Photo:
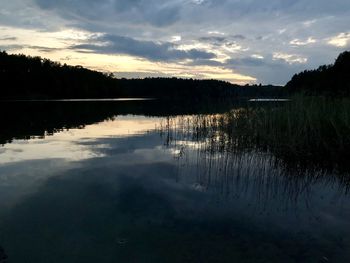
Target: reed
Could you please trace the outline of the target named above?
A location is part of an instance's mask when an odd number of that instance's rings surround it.
[[[283,197],[288,205],[296,203],[300,200],[307,200],[313,186],[317,183],[340,186],[343,193],[348,193],[350,184],[348,157],[350,149],[349,136],[350,127],[349,123],[350,101],[346,99],[331,100],[323,98],[314,98],[297,96],[288,104],[249,106],[235,109],[223,114],[182,116],[170,117],[163,120],[158,128],[161,134],[165,139],[165,144],[171,148],[178,163],[180,177],[191,181],[191,175],[196,174],[195,186],[197,190],[218,192],[225,196],[248,196],[258,194],[262,202],[271,202],[277,196]]]
[[[349,168],[348,162],[350,155],[350,99],[332,99],[321,97],[313,97],[295,96],[292,101],[281,107],[263,107],[255,109],[246,109],[250,113],[240,117],[245,118],[249,117],[242,128],[246,128],[247,136],[252,136],[257,146],[264,147],[279,156],[291,161],[294,160],[306,164],[311,163],[326,166],[335,167],[339,169]]]
[[[294,167],[299,166],[304,166],[350,171],[350,124],[350,98],[339,99],[320,97],[307,97],[299,95],[292,98],[290,102],[282,104],[253,106],[249,105],[234,109],[223,114],[186,116],[168,121],[167,125],[161,124],[163,132],[167,129],[169,133],[175,124],[182,135],[187,138],[191,137],[195,141],[207,141],[206,151],[213,151],[245,152],[254,151],[269,152]],[[168,138],[177,137],[173,133]]]

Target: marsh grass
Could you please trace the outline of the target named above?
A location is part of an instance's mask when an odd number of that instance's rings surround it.
[[[270,153],[294,168],[303,167],[314,169],[324,169],[350,172],[350,99],[333,99],[322,97],[307,97],[299,95],[292,98],[290,102],[280,104],[268,103],[268,105],[252,104],[232,110],[224,114],[184,116],[175,118],[168,118],[166,122],[161,124],[162,133],[167,133],[167,143],[177,136],[174,132],[181,134],[188,140],[206,142],[206,152],[245,152],[256,151]]]
[[[348,173],[335,173],[335,168],[324,167],[322,162],[318,164],[295,155],[294,159],[282,152],[279,156],[274,148],[283,149],[275,140],[270,146],[268,139],[279,138],[288,139],[277,133],[271,135],[267,129],[263,134],[256,129],[268,124],[272,130],[272,121],[276,121],[275,117],[262,121],[261,117],[267,117],[264,115],[272,112],[278,116],[288,110],[293,105],[279,105],[279,106],[244,108],[236,109],[224,114],[181,116],[165,119],[160,125],[159,130],[164,139],[165,145],[171,149],[178,162],[179,176],[180,180],[192,180],[190,175],[197,175],[193,183],[197,191],[210,191],[219,193],[222,197],[255,199],[258,194],[259,202],[254,202],[259,209],[264,208],[268,202],[274,202],[275,198],[280,197],[283,201],[283,208],[292,207],[300,201],[308,201],[314,185],[340,186],[341,193],[347,193],[350,185]],[[280,128],[281,133],[285,136],[284,129]],[[316,154],[309,148],[310,154]],[[279,125],[284,122],[280,121]]]
[[[241,128],[246,129],[246,134],[255,142],[258,147],[266,149],[286,160],[304,165],[310,164],[324,167],[335,168],[341,170],[350,168],[349,160],[350,154],[350,99],[332,99],[321,97],[311,97],[297,96],[292,99],[292,101],[280,107],[273,107],[247,108],[247,114],[239,116],[239,118],[247,119]],[[229,125],[235,119],[231,119],[228,123]]]

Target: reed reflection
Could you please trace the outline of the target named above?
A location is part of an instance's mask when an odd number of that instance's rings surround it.
[[[179,170],[179,180],[189,180],[195,176],[193,183],[195,189],[202,191],[214,192],[225,198],[236,199],[246,199],[251,200],[251,204],[261,209],[268,207],[283,209],[290,207],[307,206],[318,198],[329,198],[333,201],[348,194],[350,180],[349,173],[310,164],[306,167],[303,163],[291,162],[270,151],[268,146],[264,147],[256,143],[256,138],[242,127],[247,125],[247,119],[241,116],[249,113],[246,108],[239,108],[223,114],[186,116],[168,117],[161,122],[158,128],[166,146],[171,149],[178,164]],[[334,195],[330,197],[332,191]]]

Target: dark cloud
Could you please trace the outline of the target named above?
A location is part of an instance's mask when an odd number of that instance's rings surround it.
[[[14,41],[18,39],[15,37],[10,37],[4,36],[6,37],[0,37],[0,41]]]
[[[237,35],[233,35],[232,38],[234,39],[243,40],[247,38],[245,36],[240,34],[235,34]]]
[[[3,50],[8,51],[24,49],[24,48],[37,50],[44,53],[49,53],[54,52],[59,50],[63,50],[60,48],[52,48],[43,46],[39,46],[23,45],[16,44],[12,45],[0,45],[0,50]]]
[[[245,36],[238,34],[239,35],[225,36],[206,36],[198,38],[198,41],[201,42],[205,42],[211,44],[215,46],[224,46],[222,45],[229,46],[237,46],[237,45],[236,41],[241,40],[245,40],[246,38]]]
[[[345,8],[349,8],[350,4],[348,1],[340,0],[327,1],[321,0],[270,0],[267,2],[259,0],[249,0],[245,1],[233,0],[206,0],[204,5],[208,8],[226,10],[226,13],[237,14],[244,16],[248,14],[266,13],[271,15],[275,15],[279,13],[291,14],[296,13],[306,17],[315,14],[331,14],[329,13],[337,14],[347,12]]]
[[[73,1],[69,0],[62,0],[58,1],[54,0],[34,0],[40,8],[57,12],[64,17],[76,20],[86,19],[96,21],[102,21],[114,23],[120,21],[128,23],[148,23],[152,25],[161,27],[170,25],[179,20],[181,5],[168,1],[167,3],[157,0],[101,0],[97,1],[93,0],[77,0]]]
[[[246,67],[247,66],[251,67],[264,66],[262,65],[266,66],[267,62],[263,59],[256,58],[252,57],[242,57],[244,58],[230,59],[225,62],[229,65],[231,65],[238,68],[242,66]]]
[[[6,51],[18,50],[24,48],[26,47],[23,45],[14,44],[12,45],[0,45],[0,52],[1,50]]]
[[[307,65],[299,63],[291,64],[286,62],[280,59],[273,59],[272,56],[269,56],[265,58],[244,57],[240,58],[236,58],[230,59],[225,62],[225,67],[230,68],[242,74],[248,74],[257,78],[258,82],[269,84],[275,84],[284,85],[292,76],[295,73],[303,70]]]
[[[199,41],[208,42],[222,42],[226,41],[226,37],[210,36],[206,37],[202,37],[198,39]]]
[[[203,51],[197,49],[185,50],[179,50],[175,44],[168,42],[158,43],[151,41],[136,40],[132,38],[114,35],[105,35],[94,39],[94,43],[81,44],[72,46],[71,48],[83,52],[90,52],[106,54],[125,54],[144,58],[155,61],[169,61],[189,59],[193,60],[202,59],[211,59],[216,57],[214,53]],[[107,44],[98,44],[102,42]]]
[[[26,48],[34,49],[44,53],[48,53],[55,52],[55,51],[62,50],[61,48],[53,48],[42,46],[29,46]]]

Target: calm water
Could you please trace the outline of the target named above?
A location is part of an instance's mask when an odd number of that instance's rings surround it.
[[[348,184],[344,177],[327,172],[295,169],[286,166],[270,154],[252,150],[229,151],[212,142],[223,137],[198,136],[197,129],[193,124],[198,116],[214,117],[230,109],[187,108],[182,105],[178,108],[152,101],[114,102],[17,103],[6,105],[7,110],[0,129],[0,167],[0,243],[8,257],[10,263],[37,262],[350,262],[350,197],[347,193]]]

